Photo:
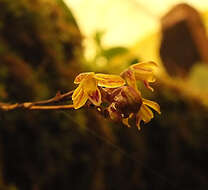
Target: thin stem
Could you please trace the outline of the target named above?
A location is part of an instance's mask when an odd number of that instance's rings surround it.
[[[66,99],[67,98],[71,97],[73,93],[73,91],[69,91],[69,92],[62,94],[59,92],[52,98],[51,98],[47,100],[33,102],[17,103],[13,104],[1,103],[0,101],[0,110],[5,111],[9,111],[17,109],[35,110],[50,110],[67,109],[72,109],[74,108],[73,105],[43,105],[46,104],[53,103],[61,101]]]
[[[60,110],[65,109],[72,109],[75,107],[72,105],[58,105],[56,106],[32,106],[28,109],[31,110],[59,110],[62,109]]]

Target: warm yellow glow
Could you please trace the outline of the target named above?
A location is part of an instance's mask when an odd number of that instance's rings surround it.
[[[166,13],[170,8],[178,3],[186,2],[200,10],[208,10],[208,0],[183,0],[185,1],[177,0],[120,0],[64,0],[70,8],[74,15],[81,31],[85,38],[83,44],[85,48],[85,56],[88,60],[92,60],[95,55],[95,49],[92,37],[95,32],[99,30],[104,30],[105,34],[103,38],[103,45],[107,47],[115,45],[121,45],[131,47],[132,52],[133,52],[140,57],[141,61],[147,61],[151,60],[160,63],[160,59],[157,50],[159,45],[160,39],[159,31],[160,29],[160,17]]]
[[[183,1],[179,0],[149,0],[145,1],[139,0],[65,0],[65,1],[71,9],[76,19],[83,34],[87,37],[91,36],[96,30],[105,30],[106,34],[104,38],[104,44],[108,46],[109,45],[131,45],[138,41],[142,38],[151,33],[158,30],[159,26],[159,17],[163,15],[170,7],[178,3],[186,2],[200,9],[204,9],[208,8],[208,0],[187,0]]]

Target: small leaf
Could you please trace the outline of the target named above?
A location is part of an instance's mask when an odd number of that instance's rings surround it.
[[[112,47],[114,48],[110,48],[108,49],[103,51],[102,54],[102,55],[108,59],[110,59],[116,56],[118,56],[124,54],[128,52],[128,49],[123,47]]]

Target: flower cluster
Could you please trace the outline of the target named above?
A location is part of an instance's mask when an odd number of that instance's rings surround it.
[[[99,74],[95,74],[94,72],[84,73],[79,74],[75,79],[74,83],[79,85],[75,90],[72,96],[73,103],[75,110],[85,105],[87,101],[96,106],[101,106],[102,102],[107,104],[104,107],[104,113],[114,121],[122,121],[124,125],[130,127],[129,123],[129,119],[135,118],[138,129],[140,129],[140,122],[143,121],[146,123],[150,121],[154,117],[153,113],[150,108],[154,109],[156,111],[160,114],[160,109],[159,105],[155,102],[142,98],[141,93],[137,87],[137,80],[143,81],[144,85],[153,92],[153,88],[148,84],[155,81],[155,68],[158,66],[153,62],[144,62],[132,65],[118,76],[119,75]]]

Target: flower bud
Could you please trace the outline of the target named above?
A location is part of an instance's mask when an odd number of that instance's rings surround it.
[[[129,86],[123,86],[121,92],[117,96],[116,95],[114,99],[115,103],[115,106],[118,112],[122,114],[124,118],[128,117],[131,113],[137,113],[139,110],[142,103],[141,95],[140,92]]]
[[[111,119],[115,121],[121,121],[123,117],[124,118],[128,118],[130,114],[138,112],[142,103],[140,92],[129,86],[122,86],[124,87],[120,87],[119,93],[115,95],[111,103],[108,107],[107,110]]]

